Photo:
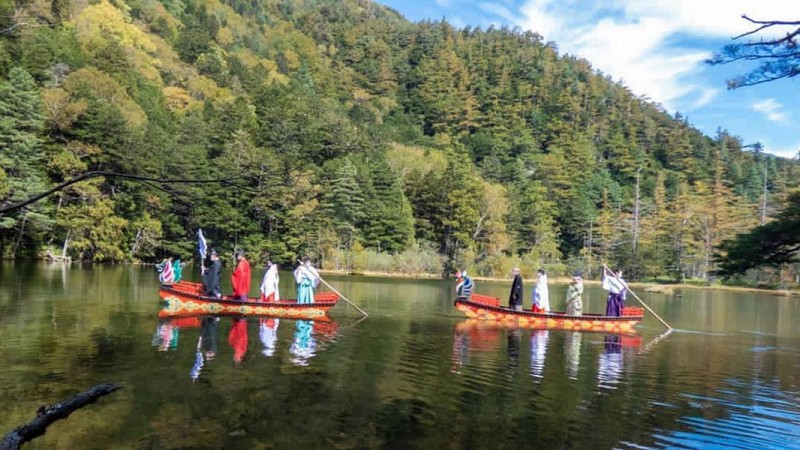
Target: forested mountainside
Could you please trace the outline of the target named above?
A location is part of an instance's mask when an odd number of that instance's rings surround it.
[[[367,0],[48,0],[0,1],[0,201],[6,206],[92,170],[146,177],[144,181],[106,175],[74,184],[20,211],[0,217],[2,257],[34,257],[47,251],[93,261],[152,260],[168,255],[192,256],[197,228],[202,228],[211,246],[226,252],[241,246],[255,259],[268,253],[287,266],[306,252],[326,267],[439,273],[463,265],[477,274],[503,276],[516,264],[529,274],[541,266],[559,274],[579,268],[591,276],[601,262],[625,267],[637,277],[706,278],[718,243],[773,217],[786,194],[800,182],[799,164],[750,149],[726,130],[710,137],[597,71],[584,59],[558,56],[556,45],[531,32],[505,29],[456,29],[444,22],[411,23],[394,11]],[[184,183],[193,180],[222,180],[208,183]]]

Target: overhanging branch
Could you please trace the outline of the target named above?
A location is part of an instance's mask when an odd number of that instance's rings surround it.
[[[219,179],[165,179],[103,171],[91,171],[61,183],[48,190],[28,198],[29,199],[0,208],[0,216],[21,209],[67,187],[80,182],[99,177],[128,179],[138,181],[160,184],[212,184],[216,183],[234,186],[239,188],[246,189],[227,178]]]

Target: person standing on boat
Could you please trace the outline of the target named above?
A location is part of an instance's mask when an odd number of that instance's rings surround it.
[[[216,298],[221,298],[222,296],[220,284],[221,278],[222,264],[219,258],[216,250],[212,249],[210,253],[211,265],[210,267],[204,269],[203,276],[204,295]]]
[[[275,302],[280,300],[279,291],[279,283],[278,266],[270,259],[267,260],[267,269],[265,273],[260,287],[261,297],[261,301],[268,302]]]
[[[602,286],[604,289],[609,291],[606,312],[606,316],[621,316],[625,298],[625,292],[627,289],[627,284],[622,278],[623,271],[620,269],[609,273],[604,267],[604,274]]]
[[[462,271],[456,273],[456,277],[460,280],[456,287],[456,292],[458,297],[464,297],[469,300],[471,298],[471,294],[474,289],[474,282],[465,269],[460,270]]]
[[[233,296],[235,300],[243,301],[247,301],[251,282],[251,273],[249,261],[245,257],[243,250],[239,249],[234,254],[237,261],[237,265],[231,276],[233,291]]]
[[[537,272],[537,283],[533,290],[533,298],[532,311],[538,313],[549,313],[550,311],[549,297],[548,278],[544,270],[540,268]]]
[[[294,275],[297,285],[297,302],[300,304],[314,303],[314,290],[318,285],[320,280],[318,272],[312,265],[308,256],[304,256],[301,264],[294,270]]]
[[[575,272],[566,294],[566,315],[581,316],[582,314],[582,300],[583,286],[580,272]]]
[[[523,282],[523,280],[520,274],[520,269],[515,267],[512,272],[513,276],[513,280],[511,289],[509,297],[509,308],[510,308],[516,311],[522,311]]]

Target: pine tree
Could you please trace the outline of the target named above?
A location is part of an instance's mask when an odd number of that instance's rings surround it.
[[[32,77],[23,68],[15,67],[9,73],[9,81],[0,81],[0,165],[4,168],[7,186],[6,194],[1,200],[3,205],[23,200],[47,188],[43,167],[44,156],[42,142],[39,134],[43,127],[43,117],[41,113],[41,101],[37,87]],[[40,203],[14,216],[0,217],[0,228],[7,230],[14,230],[14,243],[11,249],[11,257],[15,256],[28,230],[43,232],[52,224],[52,219],[46,215],[46,204]]]
[[[360,238],[357,226],[365,219],[365,197],[358,179],[357,167],[351,162],[349,158],[345,158],[335,172],[330,182],[330,186],[321,203],[322,209],[332,222],[341,243],[348,249]]]

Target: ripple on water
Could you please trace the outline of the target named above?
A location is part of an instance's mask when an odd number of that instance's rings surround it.
[[[800,410],[798,406],[799,396],[789,394],[769,386],[755,386],[756,392],[749,395],[744,403],[741,395],[727,389],[720,390],[709,396],[683,395],[702,409],[700,415],[681,418],[679,422],[688,429],[666,434],[656,434],[655,437],[660,446],[685,448],[752,449],[800,449]],[[722,417],[704,417],[703,414],[718,416]]]

